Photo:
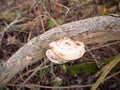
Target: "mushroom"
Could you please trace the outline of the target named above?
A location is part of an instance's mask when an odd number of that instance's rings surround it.
[[[58,64],[66,63],[66,62],[80,58],[84,55],[85,51],[85,46],[83,42],[76,41],[68,37],[64,37],[56,41],[52,42],[49,44],[50,47],[51,48],[46,51],[46,55],[50,61],[51,61]]]

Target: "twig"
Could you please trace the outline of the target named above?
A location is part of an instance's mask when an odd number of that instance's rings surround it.
[[[40,64],[30,76],[21,84],[25,84],[35,73],[39,70],[40,70],[40,68],[43,64],[44,63]]]
[[[92,56],[97,65],[98,69],[99,67],[100,69],[101,65],[97,60],[94,54],[90,51],[88,53]],[[87,46],[87,48],[88,48],[88,47]]]
[[[120,41],[118,41],[116,42],[108,43],[103,45],[97,46],[87,50],[85,51],[87,52],[101,48],[107,46],[120,43]]]
[[[18,20],[19,17],[17,17],[14,21],[9,24],[8,25],[5,21],[6,28],[4,29],[5,31],[11,27],[13,25],[24,20],[25,19],[20,19]]]
[[[15,7],[13,7],[5,11],[4,14],[6,14],[16,9],[20,9],[22,6],[22,9],[25,5],[26,6],[32,2],[30,0],[26,2],[26,0],[24,3],[20,4]]]
[[[67,11],[64,17],[65,18],[69,12],[70,9],[64,5],[63,5],[59,3],[54,2],[56,3],[55,4],[65,8],[67,9]]]
[[[120,71],[117,72],[105,78],[103,81],[104,82],[117,75],[120,74]]]
[[[45,33],[45,29],[42,17],[40,11],[39,14],[41,21],[42,28]]]
[[[77,85],[69,86],[59,87],[49,86],[45,86],[34,84],[24,84],[20,85],[20,84],[15,85],[11,84],[7,84],[7,86],[12,86],[16,87],[14,86],[19,87],[35,87],[40,88],[53,89],[64,89],[77,88],[83,88],[92,87],[94,85],[90,84],[92,85]]]
[[[35,10],[36,12],[37,10],[38,16],[40,19],[43,31],[45,32],[44,24],[43,21],[40,9],[40,2],[42,1],[34,0],[33,1],[33,6],[31,7],[35,8],[34,7],[39,9]]]
[[[40,67],[43,67],[41,66],[45,64],[44,63],[40,64],[30,76],[21,84],[24,84],[36,73],[39,69],[40,71]],[[18,90],[20,90],[22,88],[20,87]]]
[[[41,4],[43,8],[51,19],[55,24],[57,26],[59,26],[59,24],[55,21],[46,8],[41,1]]]
[[[37,67],[33,69],[28,71],[18,78],[14,83],[14,84],[21,78],[34,71],[39,67]],[[45,66],[38,69],[41,70],[49,67],[51,65],[49,65]]]
[[[56,78],[55,74],[54,73],[54,68],[53,67],[54,63],[52,61],[50,65],[51,67],[51,72],[54,78]]]

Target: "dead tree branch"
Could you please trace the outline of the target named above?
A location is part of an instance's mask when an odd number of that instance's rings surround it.
[[[45,52],[48,47],[48,44],[53,41],[62,37],[67,36],[71,37],[80,41],[82,41],[86,43],[84,44],[100,43],[104,43],[108,41],[115,40],[120,40],[120,18],[109,16],[99,16],[101,17],[96,17],[87,19],[74,22],[73,22],[56,27],[47,31],[41,35],[36,37],[31,40],[21,48],[2,65],[0,67],[0,83],[1,85],[5,85],[11,78],[21,70],[22,70],[29,65],[36,62],[45,56]]]

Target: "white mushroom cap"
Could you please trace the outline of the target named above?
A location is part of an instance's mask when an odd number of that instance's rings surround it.
[[[67,62],[71,60],[74,60],[79,58],[83,56],[85,52],[85,46],[83,42],[81,42],[75,41],[69,38],[69,37],[65,37],[57,41],[55,41],[50,43],[50,48],[52,49],[48,49],[46,52],[46,57],[47,55],[48,59],[55,63],[59,63],[59,64]]]

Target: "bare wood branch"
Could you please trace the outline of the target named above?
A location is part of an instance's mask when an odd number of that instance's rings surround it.
[[[86,44],[99,43],[103,43],[112,40],[120,40],[120,18],[113,17],[109,16],[99,16],[101,17],[96,17],[87,19],[74,22],[73,22],[59,26],[49,30],[43,34],[34,38],[31,40],[21,48],[10,58],[1,66],[0,67],[0,83],[1,85],[5,85],[11,78],[21,70],[22,70],[29,65],[36,62],[45,56],[45,52],[48,47],[48,45],[50,42],[65,36],[73,37],[74,39],[81,40]]]

